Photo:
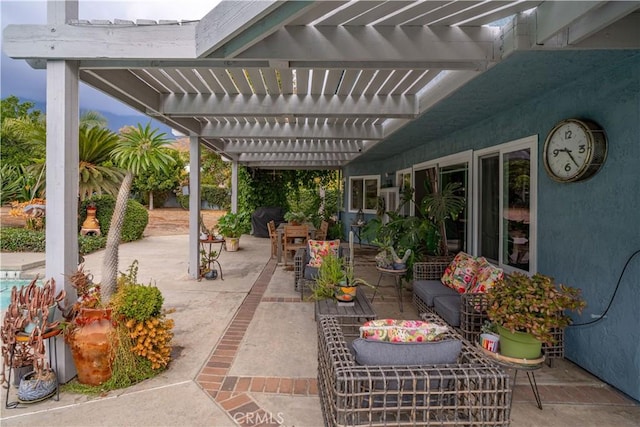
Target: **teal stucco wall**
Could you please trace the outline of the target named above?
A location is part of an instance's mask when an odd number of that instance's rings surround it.
[[[605,319],[591,325],[568,327],[566,333],[566,357],[593,374],[640,401],[640,253],[631,259],[618,285],[618,279],[632,254],[640,249],[640,54],[622,61],[606,64],[585,74],[578,68],[571,79],[488,118],[434,140],[421,140],[420,121],[398,132],[404,138],[412,138],[418,142],[416,147],[383,162],[363,162],[351,164],[345,171],[345,176],[388,172],[409,167],[417,163],[469,149],[479,149],[538,134],[538,271],[554,277],[558,282],[581,288],[588,305],[581,315],[573,315],[576,323],[585,323],[602,314],[616,292]],[[605,129],[609,141],[607,161],[595,176],[582,182],[563,184],[551,180],[543,170],[542,151],[545,137],[556,122],[571,117],[592,119]],[[490,70],[483,84],[492,85]]]

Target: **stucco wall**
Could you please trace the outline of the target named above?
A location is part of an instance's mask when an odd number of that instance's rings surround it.
[[[557,281],[581,288],[588,305],[581,316],[574,316],[576,323],[587,322],[604,311],[615,291],[618,279],[626,262],[635,251],[640,250],[640,57],[615,64],[603,64],[602,68],[585,76],[577,70],[575,78],[555,90],[543,93],[529,101],[438,140],[422,142],[420,146],[388,160],[383,163],[354,164],[345,170],[345,176],[386,172],[406,168],[420,162],[469,149],[478,149],[537,134],[538,139],[538,271],[554,277]],[[566,335],[566,357],[636,399],[640,401],[640,253],[629,263],[606,318],[592,325],[568,328]],[[583,182],[564,184],[554,182],[545,174],[541,155],[545,136],[557,121],[572,117],[582,117],[597,121],[606,131],[609,143],[608,157],[600,171],[590,179]],[[420,140],[419,124],[406,136]]]

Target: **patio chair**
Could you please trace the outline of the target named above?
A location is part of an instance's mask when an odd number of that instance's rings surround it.
[[[268,231],[271,243],[271,258],[274,258],[277,254],[278,243],[278,239],[279,237],[276,228],[275,222],[276,221],[272,220],[267,223]]]
[[[315,239],[318,240],[326,240],[328,231],[329,224],[327,221],[323,220],[319,228],[316,232],[315,235]]]
[[[284,259],[284,265],[287,266],[287,259],[289,252],[293,252],[306,247],[309,237],[309,233],[308,226],[304,225],[297,226],[291,225],[287,225],[284,229],[283,245]],[[292,261],[293,259],[293,253],[292,255]]]

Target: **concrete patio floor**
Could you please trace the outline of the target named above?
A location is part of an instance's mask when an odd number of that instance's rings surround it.
[[[135,258],[139,261],[139,281],[155,283],[164,295],[166,308],[175,310],[171,316],[175,321],[174,358],[167,371],[156,377],[124,390],[114,391],[100,397],[61,393],[59,401],[50,400],[11,410],[3,408],[6,390],[2,390],[1,426],[255,426],[260,425],[319,426],[323,423],[317,391],[316,374],[316,329],[313,317],[313,303],[301,300],[293,288],[293,272],[285,270],[270,259],[269,240],[244,235],[241,240],[241,251],[223,252],[220,258],[225,280],[195,281],[187,277],[187,235],[150,237],[120,246],[120,270],[124,271]],[[568,361],[563,360],[535,372],[542,399],[543,409],[538,410],[525,374],[518,375],[512,410],[512,426],[640,426],[640,405]],[[379,318],[417,318],[408,289],[403,292],[404,313],[400,313],[392,278],[385,277],[374,305]],[[2,253],[0,261],[2,269],[17,268],[44,258],[43,254],[16,254]],[[356,274],[374,284],[378,274],[365,256],[359,262],[356,251]],[[101,252],[86,256],[86,267],[99,282],[102,256]],[[41,266],[23,271],[22,278],[45,272]]]

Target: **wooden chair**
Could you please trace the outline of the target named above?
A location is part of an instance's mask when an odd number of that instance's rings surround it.
[[[315,240],[327,240],[327,236],[329,224],[327,221],[323,220],[318,230],[316,231],[315,236]]]
[[[288,225],[284,227],[283,252],[285,267],[287,264],[287,257],[290,251],[291,252],[295,253],[295,251],[301,248],[306,248],[307,246],[309,235],[308,226],[304,225],[298,226]],[[291,257],[293,261],[293,253]]]
[[[277,234],[275,222],[276,221],[272,220],[267,223],[268,227],[268,230],[271,243],[271,258],[273,258],[277,255],[278,241],[278,232]]]

